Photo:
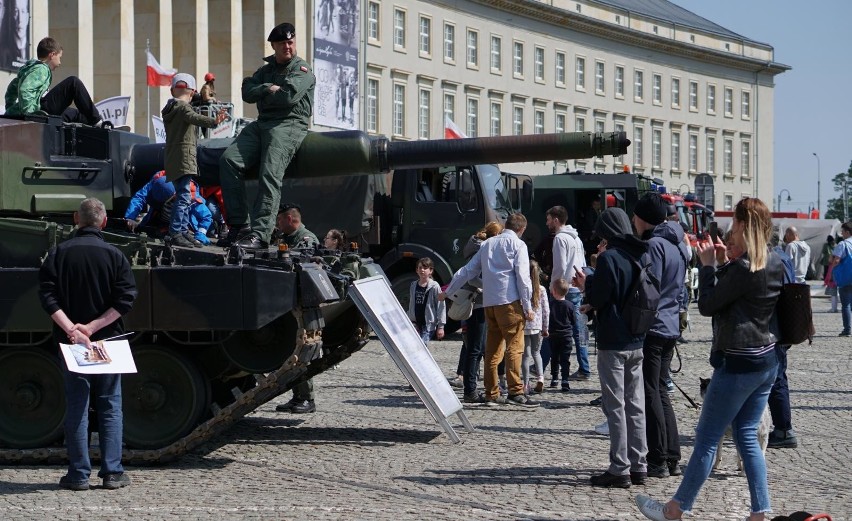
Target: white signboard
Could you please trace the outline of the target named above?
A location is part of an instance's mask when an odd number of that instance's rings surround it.
[[[69,371],[82,374],[107,374],[136,373],[137,371],[131,352],[128,340],[118,340],[110,341],[103,340],[92,342],[91,350],[82,344],[60,344],[60,349]]]
[[[166,134],[164,124],[162,118],[158,116],[152,116],[152,127],[154,131],[155,139],[155,143],[166,143]]]
[[[111,122],[116,126],[121,126],[126,125],[127,116],[129,107],[130,96],[117,96],[105,99],[95,104],[95,107],[99,112],[102,118]]]
[[[356,305],[365,317],[398,367],[409,381],[435,420],[442,426],[453,441],[457,443],[461,441],[446,419],[456,413],[467,430],[472,433],[473,428],[464,413],[462,405],[440,368],[424,344],[407,315],[400,305],[385,277],[377,276],[359,280],[353,283],[351,295]]]
[[[313,116],[314,124],[343,129],[354,129],[359,127],[359,83],[358,78],[360,34],[360,2],[355,0],[315,0],[315,24],[314,53],[312,65],[316,80],[314,98]]]

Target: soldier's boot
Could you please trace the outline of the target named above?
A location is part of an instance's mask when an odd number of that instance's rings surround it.
[[[241,239],[247,236],[251,233],[251,227],[245,224],[243,225],[233,225],[229,227],[227,235],[219,239],[217,243],[218,246],[229,247]]]

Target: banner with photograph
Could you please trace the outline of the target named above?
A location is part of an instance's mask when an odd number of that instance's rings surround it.
[[[315,28],[313,70],[317,80],[315,89],[314,112],[314,124],[343,129],[354,129],[359,127],[360,118],[358,69],[359,65],[360,17],[360,2],[356,0],[315,0]]]
[[[30,0],[0,0],[0,70],[16,71],[31,58],[30,25]]]

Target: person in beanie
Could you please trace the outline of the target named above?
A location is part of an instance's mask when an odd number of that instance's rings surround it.
[[[644,484],[647,476],[646,453],[645,400],[642,368],[644,335],[632,335],[622,315],[622,310],[635,280],[639,275],[634,266],[648,250],[648,244],[633,235],[630,220],[625,212],[619,208],[609,208],[602,213],[595,226],[596,235],[607,241],[607,247],[598,257],[594,274],[587,277],[580,269],[575,276],[575,284],[586,293],[587,302],[596,312],[598,355],[597,365],[602,395],[602,408],[607,418],[610,439],[609,468],[602,474],[591,476],[592,486],[628,488],[633,484]]]
[[[253,76],[244,78],[242,86],[242,101],[257,104],[258,118],[244,128],[220,158],[220,175],[229,229],[228,237],[221,244],[228,245],[237,242],[242,248],[253,249],[268,248],[275,224],[280,201],[284,173],[307,133],[312,115],[316,79],[307,62],[297,56],[295,27],[289,23],[283,23],[272,29],[268,37],[274,54],[265,58],[267,64],[258,69]],[[245,172],[259,166],[257,194],[250,215],[244,180]]]
[[[648,451],[647,460],[649,477],[663,478],[680,473],[678,462],[681,458],[677,423],[668,392],[669,367],[680,332],[679,314],[683,303],[687,256],[683,230],[678,222],[666,220],[671,210],[658,193],[646,193],[637,203],[634,209],[633,224],[641,239],[647,241],[649,248],[642,261],[642,265],[650,265],[652,274],[660,284],[660,300],[655,321],[645,338],[643,346],[643,370]]]

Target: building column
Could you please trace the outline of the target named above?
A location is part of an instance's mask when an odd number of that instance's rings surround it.
[[[147,87],[146,59],[146,41],[149,41],[151,52],[163,68],[174,68],[172,28],[172,2],[168,0],[136,0],[133,4],[136,29],[134,41],[134,54],[139,65],[136,69],[136,76],[134,97],[138,100],[134,126],[138,133],[146,134],[151,116],[160,114],[162,108],[171,96],[168,87]],[[150,92],[150,105],[147,101]]]
[[[92,61],[94,68],[93,74],[94,81],[90,86],[96,101],[114,96],[131,95],[128,111],[127,123],[137,129],[132,116],[140,105],[137,98],[133,96],[134,84],[139,68],[135,58],[133,45],[135,29],[133,7],[133,0],[94,0],[94,18],[93,25],[98,28],[93,33],[94,48]]]
[[[266,38],[271,30],[275,25],[275,2],[271,0],[243,0],[243,61],[244,67],[240,79],[253,75],[256,70],[264,64],[263,58],[271,54],[272,50]],[[242,117],[251,118],[257,118],[256,104],[242,104]]]
[[[243,42],[242,37],[243,15],[243,2],[239,0],[209,0],[209,57],[210,69],[217,77],[216,89],[219,99],[233,103],[235,116],[239,117],[243,112],[243,104],[241,96],[241,87],[243,76]]]
[[[208,16],[209,4],[208,0],[186,0],[173,4],[173,44],[174,66],[180,72],[188,73],[195,77],[199,91],[204,82],[203,77],[208,72],[216,72],[209,69],[209,23]]]
[[[75,2],[54,2],[50,3],[48,22],[50,34],[63,48],[62,65],[53,75],[54,84],[70,76],[76,75],[89,89],[91,93],[94,81],[94,60],[92,59],[94,51],[93,36],[94,32],[93,9],[92,0],[80,0]],[[39,35],[38,40],[44,37]],[[31,17],[34,21],[37,17]]]

